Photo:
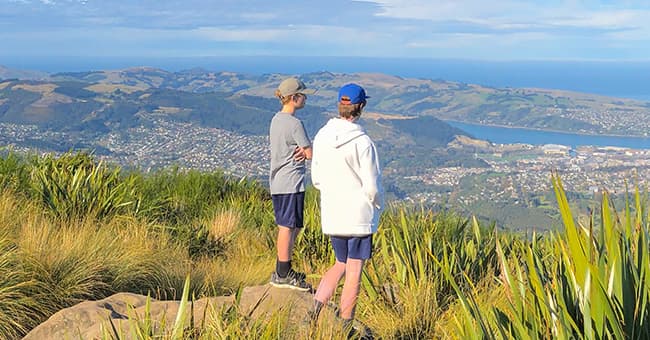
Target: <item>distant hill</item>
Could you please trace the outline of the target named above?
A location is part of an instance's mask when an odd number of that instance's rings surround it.
[[[415,143],[423,147],[443,147],[452,141],[459,135],[468,135],[464,131],[450,126],[439,119],[429,116],[421,116],[410,119],[379,119],[378,124],[388,125],[400,132],[410,135],[414,139]]]
[[[68,80],[64,81],[25,81],[13,80],[0,83],[0,122],[23,124],[34,124],[43,127],[66,131],[92,130],[97,133],[103,133],[113,129],[122,129],[145,123],[143,117],[154,116],[181,122],[193,122],[203,126],[220,128],[244,134],[259,135],[268,133],[268,122],[277,108],[277,100],[218,92],[195,93],[177,90],[134,85],[113,85],[81,82]],[[309,119],[312,130],[325,119],[320,108],[310,110],[313,117]]]
[[[114,130],[120,130],[140,125],[147,125],[151,116],[182,122],[190,122],[206,127],[214,127],[248,135],[267,135],[270,118],[280,107],[278,99],[225,92],[190,92],[174,89],[152,87],[151,81],[136,80],[123,84],[92,83],[69,80],[74,78],[57,76],[58,81],[25,81],[13,80],[0,83],[0,122],[35,125],[61,131],[83,131],[88,134],[104,134]],[[379,139],[394,140],[405,139],[412,142],[401,142],[405,145],[412,143],[426,147],[444,147],[457,135],[466,134],[433,117],[406,117],[385,115],[376,122],[371,119],[363,123],[371,129]],[[309,105],[297,113],[311,136],[335,113],[328,113],[321,107]],[[95,79],[85,74],[81,79]],[[409,119],[392,119],[396,117]]]
[[[300,75],[309,87],[318,90],[316,94],[310,95],[307,103],[331,112],[335,111],[335,100],[338,87],[349,82],[355,82],[364,86],[371,97],[366,110],[397,115],[435,117],[439,119],[481,124],[509,126],[590,134],[614,134],[630,136],[648,136],[650,129],[650,103],[640,101],[565,91],[542,89],[495,88],[442,80],[406,78],[383,74],[343,74],[327,72],[316,72]],[[198,68],[176,72],[171,72],[149,67],[136,67],[127,69],[53,74],[47,81],[57,83],[85,83],[92,87],[86,89],[98,93],[106,93],[118,90],[129,93],[138,92],[142,94],[154,89],[179,91],[196,94],[223,93],[225,97],[253,98],[262,97],[273,101],[273,93],[280,81],[288,75],[274,74],[253,75],[230,72],[214,72]],[[276,106],[264,108],[275,110]],[[191,116],[200,120],[207,118]],[[203,101],[198,95],[195,100]]]
[[[0,65],[0,80],[13,79],[32,80],[43,79],[48,78],[48,74],[44,72],[37,71],[21,70],[8,68],[4,66]]]
[[[415,116],[433,116],[437,118],[473,123],[595,134],[614,134],[646,136],[650,130],[650,103],[640,101],[565,91],[542,89],[495,88],[442,80],[405,78],[383,74],[343,74],[327,72],[318,72],[299,75],[310,88],[318,89],[317,93],[309,97],[310,104],[334,111],[336,94],[339,87],[347,82],[355,82],[364,86],[371,97],[367,109],[372,111],[393,114]],[[220,92],[270,98],[278,84],[286,75],[275,74],[253,75],[229,72],[215,72],[199,69],[171,72],[145,67],[120,70],[53,74],[52,81],[73,80],[118,86],[128,86],[134,89],[164,88],[197,93]]]

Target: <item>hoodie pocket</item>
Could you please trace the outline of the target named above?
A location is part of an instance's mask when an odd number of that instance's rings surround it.
[[[369,199],[366,194],[362,192],[360,195],[360,200],[362,203],[359,208],[360,208],[360,212],[361,222],[364,223],[372,223],[375,211],[375,209],[372,203]]]

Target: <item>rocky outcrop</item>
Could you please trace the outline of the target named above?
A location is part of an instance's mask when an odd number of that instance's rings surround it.
[[[131,335],[130,327],[134,324],[134,320],[144,321],[147,296],[128,293],[119,293],[98,301],[86,301],[62,310],[51,316],[48,320],[32,330],[24,339],[42,340],[47,339],[100,339],[105,335],[113,334],[112,327],[116,328],[121,335]],[[286,289],[280,289],[267,285],[244,288],[238,305],[241,312],[254,318],[259,318],[284,308],[290,308],[289,318],[291,322],[308,323],[308,312],[313,304],[313,297],[312,293]],[[180,301],[162,301],[150,299],[149,313],[154,323],[154,327],[160,327],[163,320],[168,328],[172,328],[180,305]],[[234,296],[222,296],[205,298],[195,301],[191,309],[186,311],[189,321],[189,313],[193,311],[194,324],[198,324],[206,317],[210,317],[211,313],[206,313],[206,309],[219,311],[221,307],[232,305],[234,301]]]

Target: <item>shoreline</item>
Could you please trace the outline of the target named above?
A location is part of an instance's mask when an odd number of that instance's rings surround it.
[[[546,132],[556,133],[568,135],[577,135],[593,137],[606,137],[623,138],[642,139],[646,139],[650,140],[650,136],[628,135],[604,134],[592,134],[579,132],[575,132],[560,130],[547,129],[513,126],[502,125],[496,124],[483,124],[472,122],[462,121],[450,119],[440,119],[446,123],[450,122],[476,126],[479,127],[483,126],[486,127],[504,128],[513,129],[529,130],[533,131]]]

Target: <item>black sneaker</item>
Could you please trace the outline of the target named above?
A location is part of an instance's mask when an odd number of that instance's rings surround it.
[[[308,315],[310,322],[313,326],[317,321],[321,311],[324,306],[324,304],[323,303],[319,301],[314,299],[314,304],[312,309],[308,311]]]
[[[301,279],[297,273],[291,270],[286,277],[282,278],[274,271],[271,276],[270,284],[276,287],[281,288],[286,288],[298,290],[303,291],[309,291],[312,289],[311,285],[307,283],[304,279],[304,277]]]
[[[374,335],[370,329],[366,326],[358,322],[351,319],[340,319],[342,325],[343,331],[347,333],[347,338],[349,339],[370,340],[374,340]]]
[[[289,271],[288,275],[293,275],[298,279],[304,281],[306,280],[306,275],[305,273],[296,271],[292,268],[290,268]]]

